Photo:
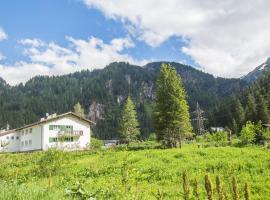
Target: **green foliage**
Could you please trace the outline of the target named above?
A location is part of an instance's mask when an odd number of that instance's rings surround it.
[[[240,134],[240,140],[241,140],[243,144],[250,144],[254,143],[256,138],[255,138],[256,136],[255,127],[254,123],[253,123],[249,121],[248,121],[244,127],[243,125],[243,127]]]
[[[155,82],[162,62],[149,63],[144,67],[136,66],[122,62],[115,62],[100,70],[87,71],[87,70],[63,76],[37,76],[31,79],[24,84],[20,84],[16,86],[10,86],[3,81],[0,81],[0,128],[4,128],[9,121],[12,129],[37,121],[47,113],[62,113],[71,111],[76,103],[80,102],[85,111],[86,116],[89,116],[91,120],[98,123],[94,128],[95,136],[102,139],[113,139],[117,138],[118,124],[121,114],[120,109],[121,100],[130,95],[135,102],[143,139],[148,137],[153,130],[153,122],[152,117],[153,111],[153,100],[156,87]],[[247,84],[239,79],[230,79],[218,78],[191,67],[177,63],[172,63],[181,77],[187,93],[187,99],[192,112],[196,106],[196,102],[200,103],[202,109],[207,110],[215,105],[225,97],[231,94],[235,91],[238,91]],[[97,113],[101,113],[101,118],[97,118]]]
[[[155,133],[151,133],[148,138],[149,141],[156,141],[157,139],[157,137]]]
[[[37,162],[37,166],[35,170],[36,174],[43,177],[49,177],[57,175],[61,173],[62,171],[62,167],[65,162],[67,162],[67,157],[66,159],[65,154],[63,151],[51,148],[48,150],[47,150]]]
[[[264,73],[258,80],[238,94],[233,95],[226,99],[222,102],[216,107],[210,111],[208,115],[209,121],[208,126],[221,126],[225,127],[227,126],[234,132],[232,133],[238,134],[240,130],[242,125],[244,125],[247,121],[251,121],[257,124],[260,120],[264,124],[270,123],[270,97],[269,93],[270,87],[270,71],[265,71]]]
[[[228,145],[228,133],[224,131],[217,131],[219,132],[209,133],[205,133],[205,134],[201,136],[197,136],[196,139],[197,143],[202,144],[209,146],[224,146]]]
[[[93,137],[91,137],[91,140],[90,149],[94,150],[98,150],[102,148],[104,145],[103,141]]]
[[[74,106],[73,108],[74,112],[75,113],[80,116],[83,117],[85,117],[85,112],[80,103],[78,101]]]
[[[200,196],[199,191],[199,184],[197,178],[195,178],[193,186],[193,194],[196,199],[199,200],[199,194]]]
[[[133,102],[130,97],[128,97],[125,103],[120,121],[119,126],[119,132],[121,140],[125,142],[130,143],[131,141],[135,141],[138,137],[140,135],[139,124],[137,120],[137,116],[134,103]]]
[[[264,131],[262,135],[263,140],[268,141],[269,143],[270,139],[270,129],[268,129]]]
[[[176,147],[180,142],[180,145],[185,136],[190,135],[192,130],[190,122],[189,109],[186,99],[186,94],[180,77],[172,66],[164,64],[161,68],[159,77],[157,83],[156,102],[156,106],[155,110],[156,112],[155,119],[156,131],[158,140],[163,142],[169,147]]]
[[[94,200],[96,199],[94,195],[95,194],[92,194],[86,191],[82,184],[79,182],[77,182],[75,186],[70,187],[66,189],[66,195],[69,196],[83,200]]]
[[[240,148],[230,147],[226,147],[218,148],[214,147],[198,149],[195,145],[188,144],[182,149],[149,149],[138,151],[117,151],[113,149],[97,152],[99,151],[66,152],[63,156],[68,158],[68,162],[60,166],[61,172],[56,175],[51,177],[53,184],[48,189],[48,181],[49,177],[41,176],[31,172],[37,167],[37,160],[40,160],[47,152],[22,153],[18,154],[0,154],[0,189],[0,199],[25,199],[29,200],[48,199],[82,199],[81,194],[86,193],[90,194],[97,199],[154,199],[158,196],[163,199],[181,199],[184,191],[182,187],[182,171],[188,168],[188,178],[192,184],[196,178],[199,192],[199,199],[207,199],[206,191],[203,186],[204,180],[204,173],[208,172],[210,177],[214,177],[218,175],[222,178],[224,196],[226,192],[227,199],[232,199],[232,176],[237,176],[240,197],[244,199],[244,182],[250,183],[251,192],[250,194],[253,200],[268,199],[270,191],[269,184],[269,176],[270,170],[269,165],[270,155],[268,150],[254,146]],[[212,185],[213,196],[217,198],[217,193],[214,185]],[[79,195],[68,195],[66,194],[67,189]],[[190,193],[190,199],[194,199],[195,195]],[[79,188],[77,182],[81,184]]]

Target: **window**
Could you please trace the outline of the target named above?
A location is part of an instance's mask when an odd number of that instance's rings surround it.
[[[27,128],[25,134],[28,134],[28,130]]]
[[[9,136],[7,136],[6,139],[9,140]]]
[[[16,136],[16,139],[19,140],[19,136]]]
[[[25,144],[25,146],[28,146],[28,141],[26,139]]]
[[[32,144],[32,140],[29,140],[29,146],[33,145]]]
[[[83,131],[79,131],[79,135],[82,136],[83,136]]]
[[[32,128],[30,128],[29,132],[32,133]]]
[[[14,136],[11,136],[11,140],[14,140]]]
[[[56,137],[50,137],[49,139],[49,143],[51,143],[58,142],[58,138]]]
[[[24,145],[24,141],[22,141],[21,144],[22,148]]]

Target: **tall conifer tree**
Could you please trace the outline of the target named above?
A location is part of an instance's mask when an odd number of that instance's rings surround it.
[[[234,114],[238,129],[236,130],[240,131],[240,128],[243,126],[245,118],[245,113],[242,105],[239,99],[237,98],[234,103]]]
[[[250,93],[247,96],[247,102],[245,110],[246,121],[253,121],[253,123],[256,119],[256,115],[257,111],[256,108],[256,104],[254,96]]]
[[[122,114],[121,119],[119,125],[119,131],[120,137],[124,142],[128,143],[132,141],[136,140],[140,133],[138,119],[137,121],[137,116],[134,103],[133,102],[130,97],[128,97],[124,105]]]
[[[257,121],[261,120],[264,123],[269,123],[269,119],[270,119],[269,113],[266,102],[265,101],[263,96],[261,95],[263,94],[258,94],[257,99]]]
[[[186,100],[186,95],[180,76],[178,76],[176,70],[172,66],[167,64],[163,64],[161,68],[159,77],[157,82],[156,103],[155,127],[157,135],[157,139],[162,142],[169,147],[177,147],[179,143],[181,148],[181,143],[185,136],[191,134],[192,129],[191,127],[189,111],[189,107]]]

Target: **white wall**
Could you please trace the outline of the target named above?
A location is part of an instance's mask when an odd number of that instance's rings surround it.
[[[90,143],[90,124],[84,121],[80,120],[73,116],[66,116],[66,117],[53,121],[47,123],[43,125],[43,133],[42,140],[43,142],[42,149],[45,150],[52,147],[61,148],[66,150],[83,149],[87,147]],[[59,130],[49,130],[49,125],[68,125],[73,126],[73,130],[76,131],[83,131],[83,135],[79,137],[78,141],[70,142],[50,142],[49,139],[50,137],[53,138],[57,137]]]
[[[15,152],[19,151],[20,136],[19,135],[17,132],[12,132],[8,134],[0,137],[0,145],[1,143],[2,142],[7,144],[8,145],[4,147],[0,147],[0,151],[5,152]]]
[[[28,151],[41,150],[42,148],[42,137],[41,139],[42,131],[42,125],[39,125],[35,126],[18,131],[21,137],[20,138],[20,145],[19,143],[20,148],[19,150],[23,152],[24,151]],[[32,127],[32,132],[30,132],[30,130]]]

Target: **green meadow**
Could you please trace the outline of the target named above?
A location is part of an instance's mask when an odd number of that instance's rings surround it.
[[[241,148],[235,147],[216,147],[200,148],[193,144],[187,144],[181,149],[140,149],[128,150],[123,148],[94,151],[74,152],[60,152],[56,151],[19,154],[1,154],[0,173],[0,195],[1,199],[23,199],[27,200],[34,199],[184,199],[183,182],[182,173],[186,170],[188,175],[190,195],[188,199],[207,199],[206,195],[204,177],[208,173],[212,181],[213,197],[218,200],[216,189],[215,179],[217,175],[221,178],[223,188],[227,199],[233,199],[232,194],[232,178],[234,175],[237,179],[239,195],[240,199],[244,199],[244,184],[248,183],[251,194],[250,199],[265,200],[270,198],[270,157],[269,150],[256,146],[245,147]],[[199,198],[195,198],[194,194],[194,182],[196,178],[198,182],[198,188]]]

